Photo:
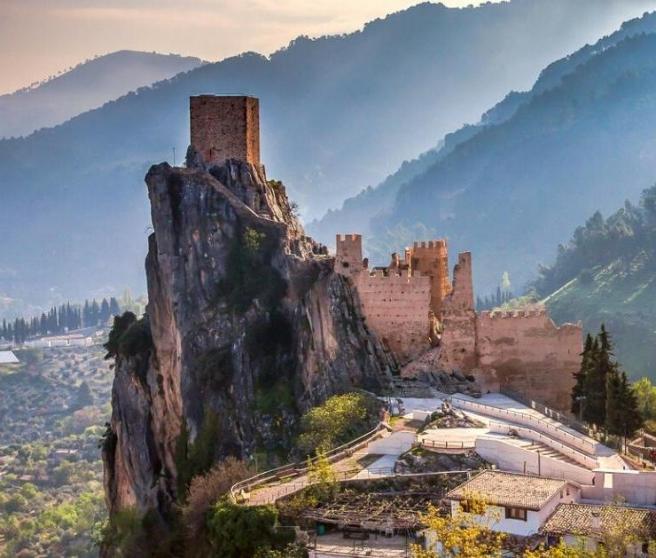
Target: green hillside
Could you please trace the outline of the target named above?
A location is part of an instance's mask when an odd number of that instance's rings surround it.
[[[542,269],[535,287],[541,295],[560,281],[564,285],[544,299],[556,323],[581,320],[586,331],[597,331],[601,323],[605,323],[615,339],[617,356],[633,380],[645,376],[656,379],[656,187],[645,192],[639,206],[629,204],[605,220],[598,212],[584,226],[578,228],[568,245],[560,247],[558,257],[553,266]]]

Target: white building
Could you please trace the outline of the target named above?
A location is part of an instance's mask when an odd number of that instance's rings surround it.
[[[543,527],[542,531],[551,545],[562,541],[567,545],[594,552],[600,547],[619,542],[625,549],[625,556],[636,557],[649,556],[649,541],[656,540],[656,510],[650,509],[626,507],[619,505],[561,504]]]
[[[495,531],[520,536],[536,535],[559,504],[577,502],[580,495],[580,486],[567,480],[524,475],[493,470],[486,470],[449,492],[446,497],[450,501],[452,517],[462,513],[469,513],[468,499],[476,499],[485,502],[485,513],[481,515],[471,514],[476,522]]]
[[[14,364],[18,364],[20,362],[19,360],[12,351],[0,351],[0,365]]]

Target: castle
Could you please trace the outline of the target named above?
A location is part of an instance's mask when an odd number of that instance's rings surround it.
[[[475,312],[471,253],[460,253],[451,278],[449,271],[448,245],[446,239],[416,243],[404,250],[403,256],[394,253],[388,266],[369,269],[368,261],[363,258],[362,236],[356,234],[337,235],[334,270],[351,281],[357,292],[366,325],[375,332],[397,359],[404,375],[410,376],[427,369],[458,372],[474,376],[485,390],[511,389],[560,409],[568,408],[574,373],[578,370],[582,348],[581,326],[569,324],[557,327],[543,308],[511,312]],[[259,100],[253,97],[201,95],[190,98],[191,150],[206,166],[221,165],[228,159],[236,159],[260,166],[259,119]]]
[[[574,373],[578,371],[582,346],[582,331],[580,325],[567,324],[557,327],[542,307],[528,310],[497,312],[475,312],[471,252],[459,253],[452,280],[449,276],[447,240],[441,240],[417,243],[405,249],[403,258],[393,253],[389,266],[369,269],[368,262],[363,256],[361,235],[336,235],[335,272],[349,277],[358,291],[363,314],[367,323],[385,343],[403,367],[403,375],[412,376],[426,364],[432,369],[459,372],[474,376],[486,391],[512,390],[560,409],[568,409]]]

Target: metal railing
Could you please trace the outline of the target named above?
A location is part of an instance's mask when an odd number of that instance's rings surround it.
[[[519,419],[529,423],[539,431],[541,430],[546,433],[551,432],[557,433],[556,437],[560,437],[573,440],[576,444],[580,444],[588,448],[593,456],[598,443],[570,433],[547,421],[536,417],[530,414],[519,411],[516,411],[463,399],[456,397],[452,397],[454,406],[468,407],[474,410],[478,409],[489,412],[482,414],[492,414],[496,413],[511,418]]]
[[[315,464],[319,457],[314,457],[305,462],[297,462],[284,465],[258,474],[236,483],[230,488],[230,496],[233,502],[238,502],[238,493],[241,491],[250,491],[254,488],[258,487],[275,480],[284,480],[290,478],[296,478],[308,473],[308,465]],[[378,437],[384,432],[392,432],[391,427],[384,422],[380,422],[374,429],[359,437],[353,440],[335,448],[322,455],[321,458],[327,458],[331,463],[343,457],[348,457],[355,451],[361,447],[366,445]]]
[[[471,449],[475,448],[475,441],[469,441],[467,442],[463,441],[450,441],[446,440],[442,441],[430,440],[424,438],[419,441],[419,443],[422,447],[434,449],[454,449],[452,450],[461,449]]]
[[[586,436],[590,436],[590,430],[585,424],[566,414],[551,408],[544,404],[533,399],[526,397],[519,393],[507,388],[501,388],[500,393],[509,397],[534,409],[548,417],[552,418]]]
[[[587,455],[577,449],[567,445],[555,439],[550,436],[533,430],[529,428],[490,421],[490,425],[496,428],[506,434],[510,434],[511,431],[515,431],[519,436],[534,442],[539,442],[544,444],[553,450],[589,469],[594,469],[599,466],[598,461],[594,458]]]

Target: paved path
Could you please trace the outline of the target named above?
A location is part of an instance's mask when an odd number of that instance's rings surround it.
[[[468,401],[530,416],[581,441],[586,441],[590,447],[590,454],[596,459],[599,468],[620,470],[629,468],[626,463],[616,451],[601,444],[595,440],[576,431],[528,406],[501,394],[491,393],[478,398],[457,394],[452,399],[457,408],[457,399]],[[498,417],[486,414],[484,407],[474,411],[466,409],[466,414],[486,425],[485,429],[430,429],[422,435],[425,439],[438,442],[442,441],[470,443],[481,435],[487,434],[490,421],[510,425],[517,424],[510,415],[505,418]],[[445,399],[449,400],[450,396],[445,395],[440,397],[422,399],[416,398],[402,398],[404,409],[409,417],[413,411],[429,412],[439,409]]]

